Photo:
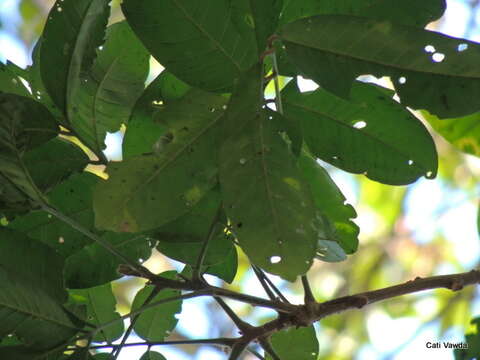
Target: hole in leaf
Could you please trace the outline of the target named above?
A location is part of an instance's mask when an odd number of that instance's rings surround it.
[[[437,52],[433,54],[432,57],[433,62],[434,62],[438,63],[443,61],[445,59],[445,55],[442,53]]]
[[[239,162],[241,165],[245,165],[247,161],[246,160],[245,158],[241,158],[239,161]]]
[[[151,104],[154,105],[163,105],[163,101],[159,100],[153,100]]]
[[[410,166],[414,164],[414,161],[410,159],[408,161],[408,165],[410,165]]]
[[[428,178],[433,178],[433,172],[432,171],[428,171],[425,176]]]
[[[282,259],[280,256],[273,256],[271,257],[270,258],[270,262],[273,264],[279,263]]]
[[[63,244],[65,241],[63,237],[61,235],[58,239],[58,242],[61,244]]]
[[[458,52],[462,52],[468,49],[468,44],[464,43],[462,43],[457,46],[457,50]]]
[[[406,77],[403,77],[403,76],[399,78],[398,81],[399,84],[405,84],[407,81]]]
[[[431,53],[435,53],[436,50],[434,46],[432,45],[426,45],[424,49],[426,51],[424,52]]]
[[[365,128],[367,125],[368,124],[364,121],[358,121],[353,124],[353,126],[354,128],[359,129]]]
[[[332,160],[338,160],[338,156],[332,156]]]

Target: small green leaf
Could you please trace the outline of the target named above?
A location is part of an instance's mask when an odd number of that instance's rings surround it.
[[[108,26],[105,43],[97,49],[97,56],[92,67],[88,73],[77,86],[75,90],[75,96],[71,99],[70,104],[72,111],[69,116],[69,122],[79,138],[87,145],[98,152],[105,148],[104,140],[107,132],[114,132],[118,130],[122,123],[127,123],[133,108],[138,98],[144,90],[144,83],[148,73],[149,63],[149,57],[146,50],[132,31],[127,23],[124,21]]]
[[[140,359],[141,360],[167,360],[163,355],[157,352],[153,351],[148,351],[144,353]]]
[[[111,321],[118,320],[117,322],[99,331],[93,339],[96,342],[105,342],[110,343],[117,339],[123,334],[124,328],[123,321],[120,320],[120,316],[115,310],[116,304],[116,300],[113,294],[111,284],[104,285],[82,290],[71,290],[70,292],[75,298],[77,302],[85,303],[87,311],[87,316],[86,320],[91,324],[98,326]]]
[[[320,89],[313,92],[301,93],[292,81],[282,92],[286,116],[301,122],[305,141],[314,155],[346,171],[365,175],[369,178],[386,184],[399,185],[411,183],[423,175],[429,178],[435,178],[437,169],[437,155],[434,142],[424,125],[409,112],[396,102],[378,86],[357,82],[352,89],[351,101],[346,101]]]
[[[249,68],[257,58],[253,29],[244,18],[238,17],[237,3],[226,0],[220,0],[200,6],[197,0],[167,0],[163,1],[151,0],[145,0],[141,2],[134,0],[125,0],[122,4],[122,9],[131,27],[156,59],[172,73],[180,79],[191,85],[210,91],[224,92],[232,86],[234,79],[238,77],[241,72]]]
[[[302,328],[290,328],[274,333],[271,337],[271,344],[274,350],[281,360],[317,360],[318,356],[319,346],[315,330],[313,326]],[[268,356],[267,359],[272,360]]]
[[[295,277],[306,272],[311,266],[316,251],[318,224],[313,205],[308,195],[308,190],[295,163],[295,159],[280,136],[273,122],[261,107],[261,74],[258,66],[247,73],[237,86],[225,116],[224,141],[220,149],[220,180],[225,210],[231,222],[234,234],[238,237],[240,245],[252,262],[272,273],[277,274],[288,280],[293,281]]]
[[[474,42],[454,38],[434,32],[385,21],[345,15],[320,15],[299,20],[284,26],[280,33],[288,55],[294,64],[306,75],[317,82],[324,89],[344,98],[348,98],[353,81],[360,75],[371,74],[377,77],[390,76],[403,105],[416,109],[425,109],[441,117],[458,117],[480,110],[480,71],[477,66],[480,59],[480,45]]]
[[[134,329],[137,335],[143,339],[149,341],[163,341],[175,327],[178,321],[175,315],[181,312],[182,302],[181,300],[177,300],[156,306],[153,308],[146,310],[140,314],[134,326]],[[136,310],[141,308],[148,297],[155,287],[147,285],[141,290],[136,295],[132,305],[132,310]],[[161,290],[153,299],[150,303],[151,304],[161,300],[181,295],[179,290]],[[169,272],[163,276],[171,276],[171,272]]]
[[[104,33],[110,11],[108,4],[111,0],[57,0],[49,14],[42,37],[42,42],[40,54],[40,72],[45,87],[57,107],[70,118],[73,112],[73,100],[82,80],[81,77],[87,73],[91,66],[96,55],[95,49],[103,43]]]
[[[112,163],[106,168],[110,179],[100,182],[96,189],[94,204],[97,227],[114,231],[137,232],[156,228],[177,218],[191,209],[216,183],[217,166],[215,153],[219,120],[222,118],[225,101],[224,97],[194,89],[185,97],[171,104],[155,116],[170,130],[155,144],[156,154],[132,157],[120,163]]]
[[[299,159],[299,166],[308,184],[315,204],[318,210],[328,218],[333,224],[334,228],[333,239],[340,244],[344,251],[350,254],[356,252],[358,245],[358,237],[359,229],[357,225],[350,220],[357,216],[355,209],[350,204],[346,204],[346,199],[329,175],[327,171],[317,163],[314,159],[304,153]],[[338,250],[337,247],[329,242],[325,242],[321,247],[334,250],[335,254],[334,258],[344,258]]]
[[[25,344],[33,349],[49,349],[72,337],[82,325],[65,311],[62,305],[67,299],[66,292],[63,286],[63,279],[62,274],[63,262],[62,258],[47,246],[37,241],[33,240],[18,232],[0,227],[0,338],[9,334],[14,334],[23,340]]]

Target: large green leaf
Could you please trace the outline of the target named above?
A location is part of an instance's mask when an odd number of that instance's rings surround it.
[[[296,166],[294,157],[278,133],[276,126],[261,107],[263,99],[261,89],[262,83],[260,66],[256,66],[239,82],[225,116],[225,135],[232,135],[225,138],[220,150],[220,180],[225,209],[241,247],[253,262],[270,272],[289,280],[294,280],[297,275],[304,274],[310,267],[315,254],[317,242],[317,218],[306,187]]]
[[[316,335],[315,330],[313,326],[302,328],[291,328],[280,331],[272,335],[271,340],[271,344],[274,350],[281,360],[315,360],[318,358],[319,344]],[[267,359],[272,360],[268,356]]]
[[[73,113],[73,101],[82,81],[82,77],[86,75],[91,66],[96,55],[95,49],[103,43],[104,33],[110,10],[108,4],[111,0],[57,0],[49,14],[42,37],[40,56],[40,67],[41,75],[44,85],[55,104],[70,118]]]
[[[81,303],[86,305],[87,313],[87,321],[91,324],[98,326],[111,321],[118,320],[117,322],[99,331],[92,340],[96,342],[105,342],[110,343],[117,339],[123,334],[124,328],[123,321],[120,320],[120,316],[115,310],[116,304],[116,300],[113,294],[111,284],[104,285],[82,290],[72,290],[71,293],[77,303]]]
[[[71,126],[82,141],[96,151],[102,151],[105,147],[104,140],[107,132],[113,132],[118,130],[122,123],[127,123],[136,101],[144,89],[144,83],[148,73],[149,65],[149,54],[132,31],[126,22],[120,22],[110,26],[107,30],[105,43],[97,49],[97,57],[88,74],[78,86],[75,97],[70,100],[73,111],[69,119]]]
[[[55,249],[57,252],[66,257],[78,251],[91,242],[91,240],[59,219],[55,218],[43,211],[37,210],[16,219],[9,224],[9,227],[23,232]],[[52,190],[48,195],[50,204],[69,217],[87,229],[94,230],[94,219],[92,205],[92,194],[93,186],[97,183],[98,177],[90,173],[81,173],[72,177]]]
[[[117,269],[120,264],[124,264],[124,261],[111,253],[98,243],[92,243],[73,254],[66,259],[64,272],[65,276],[65,283],[67,287],[76,289],[85,288],[106,284],[123,276],[118,273]],[[132,260],[141,262],[149,258],[151,254],[151,243],[149,238],[144,235],[121,234],[109,232],[102,236],[102,239],[110,244],[118,251]]]
[[[251,18],[238,16],[242,13],[235,10],[238,6],[235,1],[221,0],[205,3],[194,0],[145,0],[140,2],[135,0],[125,0],[122,5],[123,11],[131,27],[156,59],[171,72],[176,76],[187,83],[211,91],[224,92],[232,86],[234,79],[238,77],[241,72],[249,68],[256,59],[256,49]]]
[[[47,246],[24,235],[15,231],[0,227],[0,338],[8,334],[14,334],[28,346],[38,349],[49,349],[70,338],[76,333],[78,328],[83,326],[66,312],[62,305],[66,300],[67,296],[63,286],[63,279],[62,274],[63,262],[62,258]]]
[[[422,27],[422,28],[430,22],[440,18],[445,10],[446,4],[446,0],[424,0],[420,1],[414,0],[344,0],[340,1],[334,0],[325,1],[311,0],[284,0],[284,7],[281,17],[281,23],[287,23],[298,19],[315,15],[338,14],[362,16]]]
[[[18,95],[1,93],[0,96],[0,175],[8,181],[22,193],[34,201],[45,201],[41,192],[35,184],[24,162],[24,156],[25,152],[38,146],[56,136],[58,129],[52,116],[45,107],[31,99]]]
[[[480,60],[480,46],[476,43],[462,39],[457,39],[433,32],[389,22],[360,17],[339,15],[321,15],[299,20],[284,26],[281,31],[281,37],[291,61],[305,74],[317,82],[326,90],[348,99],[353,80],[359,75],[371,74],[377,77],[390,76],[403,105],[416,109],[426,109],[441,117],[455,117],[464,115],[480,110],[480,71],[477,65]]]
[[[80,172],[89,164],[89,158],[79,147],[68,141],[60,138],[54,138],[48,142],[26,153],[24,157],[24,161],[25,165],[38,188],[47,192],[74,173]]]
[[[96,224],[100,228],[118,231],[136,232],[153,229],[173,220],[191,209],[216,182],[217,167],[215,150],[219,119],[221,119],[226,98],[197,90],[192,90],[188,95],[159,111],[156,116],[169,130],[156,144],[157,154],[132,157],[120,163],[112,163],[106,168],[110,179],[100,182],[96,189],[94,204],[96,217]]]
[[[374,85],[356,82],[352,89],[351,102],[341,99],[320,88],[313,92],[300,93],[293,81],[282,92],[286,116],[301,122],[305,140],[314,155],[344,170],[355,173],[362,173],[371,179],[388,184],[398,185],[411,183],[424,174],[428,178],[435,178],[437,169],[437,155],[434,143],[424,125],[409,112],[391,98],[392,94]]]
[[[358,246],[358,238],[359,228],[351,219],[357,216],[355,210],[351,205],[346,203],[346,199],[329,175],[327,171],[322,167],[313,159],[307,155],[303,154],[299,160],[299,166],[310,188],[314,202],[319,211],[326,216],[334,225],[334,240],[338,242],[345,251],[350,254],[356,251]]]
[[[178,321],[175,315],[181,312],[182,302],[181,300],[176,300],[159,305],[144,311],[140,314],[135,323],[134,328],[136,334],[143,339],[149,341],[163,341],[175,327]],[[132,305],[132,310],[136,310],[142,307],[146,300],[154,289],[154,286],[147,285],[137,293]],[[152,304],[163,299],[181,295],[179,290],[169,290],[165,289],[160,291],[151,301]],[[172,272],[161,274],[162,276],[170,276]]]

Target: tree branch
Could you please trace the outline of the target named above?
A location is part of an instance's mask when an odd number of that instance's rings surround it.
[[[436,276],[425,278],[418,277],[415,279],[402,284],[397,285],[377,290],[365,292],[349,296],[339,298],[321,303],[316,303],[315,315],[313,321],[317,321],[328,316],[351,309],[357,308],[361,308],[366,305],[408,294],[415,293],[421,291],[439,288],[445,288],[454,291],[458,291],[462,289],[466,286],[480,283],[480,271],[476,270],[471,270],[470,272],[447,275]]]

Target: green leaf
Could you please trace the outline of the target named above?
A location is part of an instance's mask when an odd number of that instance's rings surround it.
[[[164,103],[174,102],[180,99],[189,91],[191,87],[186,84],[167,71],[163,71],[145,90],[136,103],[127,127],[123,142],[123,158],[125,159],[134,156],[153,152],[153,146],[162,135],[164,135],[167,129],[165,125],[159,122],[154,119],[156,113],[163,110]]]
[[[159,110],[163,103],[162,86],[163,80],[159,76],[151,82],[137,101],[132,111],[123,140],[122,147],[124,160],[136,156],[153,152],[153,146],[160,137],[166,132],[166,127],[154,120],[154,114]]]
[[[157,352],[153,351],[146,351],[142,356],[140,359],[141,360],[167,360],[163,355]]]
[[[149,67],[149,54],[131,30],[127,22],[120,22],[108,27],[105,44],[97,49],[97,56],[92,67],[81,83],[77,85],[74,98],[70,101],[72,109],[69,120],[78,137],[87,145],[98,152],[105,148],[104,140],[107,132],[114,132],[118,130],[122,123],[127,123],[137,99],[143,91]]]
[[[155,58],[172,73],[180,79],[191,85],[210,91],[225,92],[232,86],[234,79],[251,66],[256,59],[256,49],[253,30],[248,17],[240,18],[236,2],[221,0],[206,4],[200,3],[196,0],[145,0],[141,2],[134,0],[125,0],[122,4],[122,9],[131,27]]]
[[[221,119],[223,112],[222,108],[226,101],[224,97],[194,89],[186,96],[157,113],[157,118],[169,129],[167,134],[156,143],[157,154],[132,157],[120,163],[112,163],[107,168],[109,179],[98,184],[95,194],[94,203],[97,227],[115,231],[138,232],[156,228],[175,219],[190,210],[216,182],[217,168],[215,150],[219,119]]]
[[[413,0],[354,0],[332,1],[300,0],[284,0],[284,8],[282,12],[281,19],[281,24],[291,22],[298,19],[317,15],[338,14],[363,16],[380,20],[385,20],[423,28],[430,22],[436,20],[441,17],[446,8],[446,0],[425,0],[421,1]]]
[[[268,38],[273,34],[277,27],[281,10],[284,0],[249,0],[249,4],[252,14],[254,24],[257,43],[258,53],[260,55],[266,50]]]
[[[306,180],[309,185],[313,200],[317,208],[323,214],[333,223],[335,229],[332,240],[334,240],[340,244],[344,251],[350,254],[356,252],[358,245],[358,240],[359,228],[351,219],[356,218],[357,215],[355,210],[351,205],[346,203],[346,199],[329,175],[327,171],[317,163],[314,159],[304,153],[299,159],[299,166]],[[329,243],[324,243],[325,247],[332,250],[338,255],[333,258],[344,258],[344,256],[338,256],[339,252],[335,245]]]
[[[43,211],[38,210],[21,217],[18,217],[9,224],[9,227],[24,232],[29,236],[42,242],[54,249],[60,254],[66,257],[80,250],[86,245],[91,243],[91,240],[59,219],[55,218]],[[49,203],[67,216],[73,219],[87,229],[94,230],[92,202],[92,187],[97,183],[98,177],[90,173],[84,173],[73,176],[58,186],[49,193]]]
[[[62,275],[63,261],[52,249],[15,231],[0,227],[0,338],[9,334],[14,334],[28,346],[35,349],[49,349],[72,337],[82,325],[68,314],[62,306],[66,299],[66,293],[63,287],[63,279]]]
[[[321,15],[299,20],[284,26],[280,33],[288,55],[297,67],[326,90],[348,99],[352,83],[358,75],[371,74],[377,77],[390,76],[403,105],[416,109],[425,109],[441,117],[455,117],[464,115],[480,110],[480,71],[477,66],[480,59],[480,45],[470,41],[450,37],[437,33],[385,21],[352,16],[336,15]]]
[[[240,245],[252,262],[272,273],[277,274],[290,281],[294,280],[297,275],[304,274],[310,267],[315,254],[318,228],[314,209],[292,154],[278,133],[276,127],[261,108],[261,77],[260,66],[250,70],[238,84],[225,116],[224,141],[220,150],[220,180],[225,210],[232,224],[233,231],[238,238]]]
[[[435,178],[437,169],[437,155],[434,143],[424,125],[409,112],[391,98],[392,94],[388,94],[378,86],[357,82],[352,87],[351,101],[346,101],[320,89],[313,92],[300,93],[292,81],[282,92],[286,116],[301,122],[305,140],[313,154],[323,160],[352,173],[363,173],[369,178],[386,184],[399,185],[411,183],[423,175],[429,178]]]
[[[8,66],[0,62],[0,92],[16,94],[21,96],[30,97],[31,95],[27,89],[22,82],[19,76],[12,71]]]
[[[56,138],[26,153],[24,157],[25,164],[31,176],[38,188],[45,192],[49,191],[74,173],[80,172],[89,164],[89,158],[79,147],[68,141],[60,138]]]
[[[314,327],[310,325],[309,327],[295,328],[290,328],[274,333],[271,337],[271,345],[278,356],[283,360],[317,360],[318,356],[319,346]],[[266,357],[270,360],[272,358]]]
[[[219,263],[206,267],[205,273],[215,276],[223,280],[228,283],[232,283],[237,273],[238,265],[238,255],[237,250],[235,246],[233,246],[230,251],[228,255],[226,255],[223,261]]]
[[[163,341],[175,327],[178,321],[175,315],[181,312],[182,302],[181,300],[176,300],[159,305],[144,311],[139,316],[134,326],[134,330],[137,335],[143,339],[149,341]],[[132,310],[136,310],[142,307],[145,301],[153,290],[155,286],[149,286],[147,285],[137,293],[132,305]],[[181,295],[179,290],[169,290],[165,289],[160,291],[152,300],[149,304],[152,304],[163,299]],[[163,276],[170,276],[172,272],[168,272]]]
[[[124,328],[123,321],[120,320],[120,316],[115,310],[116,304],[116,300],[113,294],[111,284],[104,285],[82,290],[71,290],[70,292],[77,302],[85,303],[87,311],[87,316],[86,320],[91,324],[98,326],[111,321],[118,320],[117,322],[99,331],[93,339],[94,342],[105,342],[110,343],[117,339],[123,334]]]
[[[93,243],[73,254],[66,259],[64,272],[66,286],[74,289],[87,288],[104,284],[117,279],[123,276],[117,272],[118,265],[125,263],[111,253],[98,243]],[[151,247],[150,240],[147,236],[143,235],[121,234],[108,232],[102,236],[102,238],[127,257],[136,261],[145,260],[149,258],[151,254]]]
[[[22,96],[11,94],[0,94],[0,175],[8,181],[29,198],[34,201],[44,201],[43,195],[37,187],[27,169],[23,159],[25,152],[43,143],[56,136],[58,129],[52,116],[45,107],[31,99]]]
[[[190,86],[181,80],[176,77],[168,71],[163,71],[158,77],[159,85],[162,97],[166,102],[179,99],[183,97],[191,88]]]
[[[480,113],[478,112],[473,114],[458,118],[444,119],[440,119],[434,115],[430,114],[426,111],[423,111],[422,114],[435,131],[445,138],[449,142],[458,149],[466,153],[477,156],[480,156]]]
[[[53,101],[69,119],[72,117],[74,100],[83,78],[90,68],[96,55],[95,49],[103,43],[104,33],[110,11],[108,4],[111,0],[57,0],[50,12],[42,35],[43,39],[40,54],[40,71],[44,85]]]

